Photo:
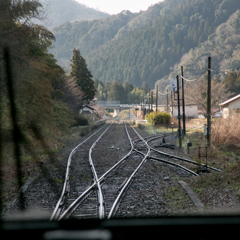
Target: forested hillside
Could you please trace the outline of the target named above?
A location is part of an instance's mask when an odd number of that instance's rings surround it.
[[[79,48],[81,53],[85,58],[94,78],[97,78],[104,82],[117,80],[126,81],[140,87],[145,80],[152,89],[156,81],[170,74],[174,65],[180,61],[181,57],[191,49],[201,46],[217,28],[220,24],[225,23],[230,16],[240,7],[240,0],[166,0],[152,6],[146,11],[135,14],[128,11],[99,20],[70,23],[66,23],[61,26],[54,28],[53,32],[56,38],[56,42],[52,51],[61,65],[66,68],[69,68],[69,62],[73,48]]]
[[[50,29],[54,27],[58,26],[66,22],[70,22],[87,20],[91,20],[104,18],[109,16],[109,14],[102,12],[96,10],[92,8],[90,8],[73,0],[40,0],[39,2],[43,5],[44,11],[44,16],[45,16],[42,21],[35,21],[35,22],[45,26],[46,27]]]
[[[107,82],[104,84],[101,80],[95,79],[95,89],[97,90],[96,95],[97,100],[100,101],[104,100],[115,101],[115,100],[119,101],[123,104],[126,103],[130,104],[140,102],[142,102],[143,96],[146,96],[148,93],[148,85],[145,81],[142,86],[142,87],[138,86],[134,86],[130,83],[126,82],[123,84],[119,81]]]
[[[188,53],[183,55],[180,62],[173,67],[170,75],[156,82],[156,84],[160,86],[161,91],[164,91],[164,87],[169,83],[169,79],[175,76],[180,74],[180,69],[182,65],[184,68],[184,76],[189,79],[193,79],[201,74],[206,73],[206,69],[208,65],[208,56],[212,56],[212,78],[216,80],[225,84],[225,88],[230,91],[234,94],[240,94],[240,73],[236,74],[240,66],[240,10],[238,10],[233,14],[231,15],[227,21],[218,26],[213,34],[209,35],[208,40],[200,44],[200,46],[190,50]]]

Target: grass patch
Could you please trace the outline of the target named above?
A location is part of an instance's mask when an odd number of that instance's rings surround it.
[[[212,128],[212,139],[215,143],[220,144],[228,144],[235,145],[239,147],[240,139],[240,115],[238,114],[237,114],[232,117],[226,118],[228,119],[221,118],[217,119],[214,123],[214,124]]]
[[[153,125],[151,123],[145,122],[147,123],[141,122],[142,125],[144,125],[144,130],[145,134],[149,135],[162,133],[168,133],[173,131],[169,128],[167,129],[166,127]]]
[[[118,114],[118,118],[120,118],[122,120],[129,120],[130,118],[129,117],[129,113],[132,114],[132,109],[129,110],[131,111],[127,110],[123,110]]]
[[[90,176],[88,175],[80,174],[80,176],[81,180],[88,181],[90,178]]]
[[[171,212],[184,213],[185,213],[189,210],[186,207],[186,202],[188,198],[185,191],[182,188],[168,187],[165,192],[164,196],[169,205],[171,209]]]
[[[62,179],[55,178],[54,181],[58,183],[63,183],[65,181]]]
[[[220,172],[222,173],[215,172],[211,172],[213,173],[201,175],[203,176],[202,177],[197,179],[192,185],[193,188],[195,192],[201,192],[205,189],[210,188],[216,188],[220,190],[227,189],[225,188],[229,189],[240,190],[240,174],[237,172]]]

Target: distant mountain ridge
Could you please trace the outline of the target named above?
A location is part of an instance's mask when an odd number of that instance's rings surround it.
[[[50,29],[57,26],[64,24],[66,22],[70,22],[87,20],[91,20],[104,18],[110,16],[109,14],[99,11],[98,11],[83,4],[79,3],[74,0],[40,0],[39,2],[43,5],[44,9],[44,12],[46,12],[47,18],[41,22],[37,21],[39,23]]]
[[[116,80],[127,81],[136,86],[141,86],[145,80],[151,88],[155,85],[156,81],[169,75],[176,63],[180,61],[181,57],[190,50],[199,46],[208,39],[209,36],[214,33],[219,25],[226,22],[228,18],[240,8],[240,0],[165,0],[164,2],[160,2],[148,8],[148,10],[137,13],[132,13],[129,11],[123,11],[119,14],[113,15],[103,19],[70,23],[66,23],[53,29],[56,40],[54,47],[51,51],[55,56],[61,66],[68,70],[73,48],[78,48],[85,59],[94,78],[102,80],[103,82]]]
[[[240,66],[240,10],[238,10],[233,14],[231,15],[227,21],[219,25],[213,34],[209,35],[208,40],[200,44],[200,46],[190,50],[189,52],[183,55],[180,61],[173,67],[171,72],[169,76],[156,82],[157,85],[161,85],[164,80],[172,78],[179,74],[180,67],[184,65],[184,75],[186,78],[193,79],[199,76],[205,72],[208,65],[208,56],[211,56],[212,60],[212,78],[220,81],[224,79],[227,75],[230,70],[234,72],[239,70]],[[231,92],[234,92],[238,89],[235,89]],[[240,83],[239,85],[239,92],[240,90]]]

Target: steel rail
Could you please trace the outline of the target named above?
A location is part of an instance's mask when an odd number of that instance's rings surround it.
[[[147,142],[155,140],[162,137],[166,137],[172,135],[172,133],[162,133],[155,135],[151,135],[144,138],[143,139],[147,140]],[[138,141],[142,141],[140,139],[136,139],[134,142],[134,143]],[[151,138],[152,139],[147,139],[147,138]],[[173,132],[176,133],[178,132]]]
[[[108,216],[108,220],[109,219],[115,216],[120,202],[120,200],[124,193],[126,192],[130,185],[134,176],[137,172],[147,160],[148,159],[153,159],[157,161],[160,161],[172,166],[177,167],[195,176],[198,176],[198,174],[191,170],[185,167],[173,162],[154,157],[149,156],[151,150],[159,153],[163,153],[159,151],[149,146],[148,142],[153,140],[159,138],[159,136],[155,136],[155,137],[150,139],[146,141],[144,137],[143,139],[138,132],[130,125],[135,132],[139,137],[140,138],[132,142],[134,143],[138,141],[143,141],[146,145],[148,149],[147,155],[139,151],[135,148],[133,148],[133,150],[140,154],[144,156],[143,160],[141,162],[135,170],[127,180],[125,184],[121,187],[121,190],[114,202]],[[186,159],[185,159],[175,156],[168,154],[164,153],[162,154],[166,156],[167,155],[172,158],[176,157],[179,160],[187,160],[192,163],[196,163],[196,162]]]
[[[173,131],[173,132],[164,133],[160,133],[152,135],[150,135],[143,138],[146,140],[148,139],[146,138],[153,138],[149,140],[147,141],[152,141],[158,138],[162,137],[162,135],[168,136],[176,134],[175,135],[179,134],[178,133],[177,131]],[[188,130],[197,129],[202,129],[202,127],[197,128],[195,127],[191,128],[186,129]],[[139,141],[141,140],[139,139],[138,139],[133,142]]]
[[[165,160],[158,158],[150,156],[149,155],[148,159],[152,159],[163,162],[170,165],[178,167],[194,175],[194,176],[198,176],[198,174],[187,168],[178,164],[171,162],[167,160]],[[148,145],[148,142],[153,140],[154,139],[150,139],[146,141],[148,146],[149,146],[150,149],[154,151],[154,149]],[[142,152],[136,151],[140,153]],[[157,136],[156,138],[158,138]]]
[[[148,149],[148,151],[146,155],[138,166],[128,179],[122,188],[120,192],[116,198],[109,213],[108,218],[108,219],[112,218],[115,214],[118,206],[119,205],[119,201],[123,194],[127,189],[129,187],[132,180],[134,176],[142,166],[147,158],[150,152],[150,149]]]
[[[151,150],[152,150],[162,155],[172,158],[186,162],[200,166],[206,166],[206,167],[211,169],[215,171],[222,172],[222,170],[217,168],[212,167],[207,165],[207,166],[201,163],[201,164],[196,162],[196,161],[191,160],[183,158],[176,156],[166,153],[162,152],[151,147],[150,146]]]
[[[130,137],[126,127],[126,122],[125,125],[125,129],[129,139],[131,145],[131,149],[128,154],[123,157],[122,159],[106,172],[96,181],[78,197],[60,217],[59,220],[65,219],[68,218],[81,203],[90,193],[92,191],[96,188],[96,185],[102,183],[110,172],[111,172],[121,164],[124,160],[130,156],[133,152],[134,151],[144,156],[143,160],[141,162],[135,170],[131,175],[126,181],[126,182],[121,188],[120,192],[115,200],[109,213],[108,218],[109,218],[113,217],[116,213],[117,212],[117,208],[120,202],[120,199],[127,190],[130,185],[132,181],[134,176],[137,172],[147,160],[148,159],[153,159],[159,161],[165,162],[165,163],[173,166],[178,167],[196,176],[198,176],[198,174],[178,164],[168,161],[153,157],[149,156],[151,150],[160,152],[160,151],[156,150],[148,145],[148,142],[153,140],[157,138],[159,138],[159,136],[148,136],[151,137],[155,137],[146,141],[146,140],[142,138],[138,132],[130,125],[139,137],[139,139],[132,141]],[[147,146],[148,150],[147,154],[145,154],[139,151],[135,148],[134,149],[133,143],[137,141],[143,141]],[[180,161],[184,159],[178,157]],[[172,155],[171,155],[170,157],[177,157]],[[168,154],[162,153],[166,156]],[[166,132],[165,135],[167,135]]]
[[[165,160],[158,158],[150,156],[149,155],[149,159],[152,159],[166,163],[166,164],[181,168],[182,169],[190,173],[195,176],[199,176],[198,174],[191,170],[185,167],[175,163],[171,162],[167,160]]]
[[[156,137],[152,136],[154,137],[146,141],[148,142],[153,141],[161,137],[167,137],[175,134],[169,133],[165,133],[160,136],[154,136]],[[173,133],[178,133],[176,132],[175,132]]]
[[[81,203],[90,192],[96,187],[97,183],[98,182],[94,182],[91,186],[86,189],[75,201],[71,204],[59,218],[58,220],[66,219],[74,212],[76,208],[78,208]],[[115,169],[126,159],[133,153],[133,145],[129,136],[128,134],[129,140],[131,145],[131,150],[121,159],[113,166],[101,176],[98,180],[99,184],[100,183],[105,180],[105,179],[108,175],[110,173]],[[125,125],[125,129],[128,135],[127,129],[126,128],[126,123]]]
[[[134,176],[142,166],[145,162],[150,153],[150,149],[148,146],[148,150],[147,154],[145,154],[137,150],[138,149],[133,148],[133,150],[144,156],[143,160],[141,162],[130,176],[126,182],[122,187],[112,206],[109,212],[108,219],[114,217],[117,211],[121,198],[125,192],[126,192],[132,181]],[[130,125],[132,128],[136,133],[139,137],[140,138],[141,138],[144,143],[148,145],[146,141],[142,138],[132,126],[133,125]],[[129,138],[130,138],[128,131],[127,131]]]
[[[92,156],[91,156],[93,148],[94,148],[97,143],[102,137],[106,132],[112,125],[113,123],[99,136],[99,137],[92,145],[89,151],[89,162],[93,175],[94,180],[96,183],[98,189],[98,193],[99,211],[99,218],[102,219],[105,217],[104,202],[101,186],[97,175],[95,167],[93,163]]]
[[[152,158],[156,160],[161,161],[161,159],[156,158],[149,156],[150,153],[152,149],[148,144],[149,143],[147,142],[151,140],[146,141],[144,140],[146,139],[142,138],[140,134],[130,125],[135,132],[139,137],[139,140],[143,141],[147,146],[148,150],[147,154],[145,154],[141,152],[134,148],[134,152],[135,151],[144,156],[143,160],[141,162],[135,170],[128,179],[127,181],[121,189],[121,190],[114,202],[108,216],[108,220],[109,219],[115,216],[120,202],[120,200],[123,195],[127,190],[131,183],[134,176],[137,172],[147,160]],[[162,160],[162,162],[164,162],[168,164],[173,166],[178,167],[194,175],[194,176],[198,176],[198,174],[178,164],[170,162],[171,161]],[[158,138],[159,136],[155,137]]]
[[[63,186],[61,195],[51,216],[50,221],[57,219],[60,214],[61,210],[62,207],[65,199],[65,197],[67,194],[67,187],[69,184],[69,168],[71,164],[72,157],[75,152],[78,148],[92,137],[101,130],[105,127],[106,127],[106,125],[104,126],[91,135],[86,139],[75,147],[71,152],[68,158],[66,170],[65,176],[65,180]]]
[[[177,156],[162,152],[150,146],[149,146],[151,149],[152,150],[159,153],[160,154],[165,155],[163,156],[168,156],[168,157],[183,161],[194,164],[200,166],[198,165],[202,166],[206,166],[206,167],[211,169],[215,171],[222,172],[222,170],[217,168],[213,167],[207,165],[207,166],[204,164],[200,164],[195,161],[183,158]],[[156,139],[160,137],[159,136],[155,136],[157,137],[153,137],[152,139],[147,140],[147,143]]]

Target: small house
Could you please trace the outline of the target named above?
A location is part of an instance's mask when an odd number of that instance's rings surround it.
[[[240,94],[236,96],[218,105],[222,108],[223,112],[223,118],[226,118],[230,116],[235,113],[240,113]]]
[[[79,114],[85,118],[89,120],[87,121],[95,121],[96,118],[95,117],[96,113],[97,115],[96,109],[93,108],[87,105],[85,105],[81,107],[79,111]]]

